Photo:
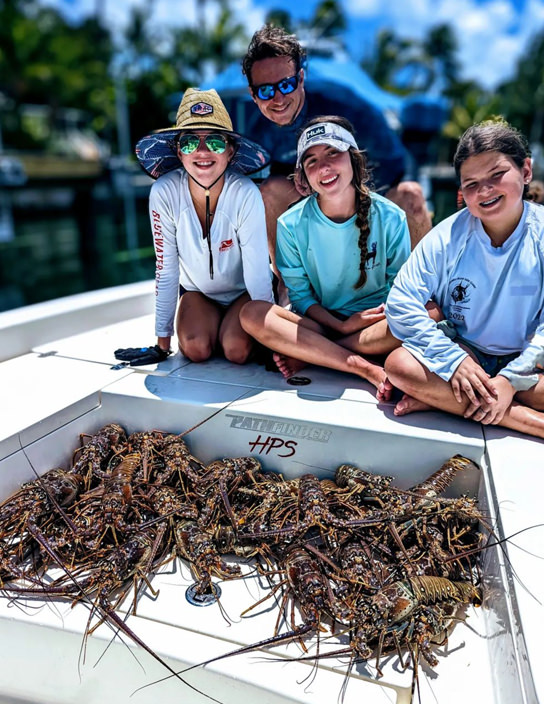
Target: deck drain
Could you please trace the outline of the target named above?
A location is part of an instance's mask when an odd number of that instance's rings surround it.
[[[186,589],[186,598],[189,603],[196,606],[203,607],[210,605],[217,602],[221,595],[221,589],[218,585],[214,584],[211,585],[211,591],[204,593],[198,593],[197,588],[198,584],[194,583]]]
[[[303,386],[307,385],[311,383],[311,379],[307,377],[301,376],[292,376],[287,379],[287,383],[291,385],[298,386]]]

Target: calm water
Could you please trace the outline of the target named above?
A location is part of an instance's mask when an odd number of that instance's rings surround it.
[[[12,240],[0,242],[0,311],[96,289],[148,279],[154,277],[154,260],[150,227],[147,212],[147,198],[141,197],[135,203],[136,217],[135,246],[128,248],[123,205],[121,201],[97,199],[72,204],[67,207],[31,208],[12,208],[14,236]]]

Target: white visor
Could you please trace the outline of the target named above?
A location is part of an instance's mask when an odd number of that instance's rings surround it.
[[[296,168],[300,168],[303,156],[309,148],[318,145],[327,145],[345,153],[351,146],[358,150],[358,146],[352,134],[347,130],[339,125],[329,122],[323,122],[311,126],[305,129],[298,140]]]

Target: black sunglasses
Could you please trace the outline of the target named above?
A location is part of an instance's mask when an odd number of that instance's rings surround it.
[[[259,99],[264,101],[271,100],[278,89],[282,95],[287,95],[295,91],[298,86],[300,78],[300,70],[298,73],[290,77],[285,78],[275,83],[268,83],[250,87],[252,91]]]

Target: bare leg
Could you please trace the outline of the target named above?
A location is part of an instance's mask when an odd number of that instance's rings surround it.
[[[468,406],[468,400],[461,404],[455,399],[450,384],[429,371],[404,348],[398,348],[391,353],[386,361],[386,373],[392,384],[403,391],[410,397],[430,407],[462,416]],[[502,420],[498,425],[544,439],[544,414],[541,409],[544,409],[544,377],[532,390],[516,394],[516,399],[507,410]],[[394,411],[398,416],[419,409],[407,402]],[[533,403],[536,408],[531,407],[525,403]]]
[[[285,378],[289,378],[297,373],[304,368],[308,364],[304,361],[276,352],[273,355],[273,359],[278,369]],[[321,325],[309,318],[302,316],[298,324],[325,336],[325,332]]]
[[[215,303],[199,292],[190,291],[183,294],[180,300],[176,321],[176,329],[180,351],[193,362],[201,362],[210,358],[214,351],[217,341],[218,330],[221,318],[221,312]]]
[[[260,301],[251,301],[241,311],[241,326],[251,335],[269,348],[283,355],[309,363],[355,374],[371,383],[376,387],[384,381],[385,375],[383,368],[371,362],[330,340],[321,333],[306,324],[301,324],[302,317],[279,306]]]
[[[401,345],[400,341],[391,334],[386,320],[384,319],[376,323],[353,334],[337,340],[338,344],[344,347],[360,354],[375,355],[385,355]]]
[[[253,346],[253,342],[251,338],[242,328],[240,322],[240,310],[250,299],[249,294],[246,292],[233,302],[227,310],[219,327],[219,342],[223,350],[226,359],[237,364],[244,364],[247,360]]]
[[[391,334],[386,319],[337,341],[342,346],[362,354],[384,356],[400,346],[401,342]],[[394,391],[394,386],[387,377],[382,384],[378,387],[377,396],[378,401],[385,402],[390,400]],[[436,303],[430,301],[425,306],[431,319],[438,322],[444,319],[442,311]],[[406,394],[396,407],[399,409],[406,405],[411,407],[415,410],[424,410],[423,406],[415,407],[415,399],[410,399],[410,404],[407,405],[407,398]]]
[[[405,181],[400,183],[385,194],[387,198],[396,204],[406,212],[408,227],[410,232],[411,244],[412,251],[426,233],[432,228],[432,219],[427,207],[421,186],[416,182]]]

